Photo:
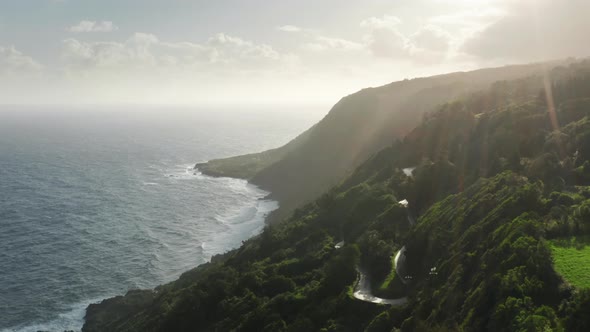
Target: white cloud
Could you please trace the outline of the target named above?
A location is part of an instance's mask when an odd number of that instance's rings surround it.
[[[373,17],[362,21],[360,26],[368,32],[364,37],[367,48],[377,57],[388,58],[395,60],[407,60],[417,62],[427,62],[440,61],[447,57],[452,41],[451,35],[445,30],[439,26],[432,24],[428,24],[418,29],[415,33],[408,35],[401,32],[399,28],[402,23],[400,19],[395,16],[390,16],[386,15],[381,18]]]
[[[270,46],[266,44],[258,44],[236,37],[221,33],[214,35],[202,44],[187,42],[166,42],[151,34],[137,33],[124,42],[86,42],[75,39],[66,39],[63,43],[62,57],[67,67],[72,67],[90,69],[100,67],[104,68],[111,67],[132,68],[194,66],[202,65],[219,66],[238,64],[243,68],[262,66],[266,63],[280,61],[286,58]]]
[[[412,34],[407,35],[401,32],[402,20],[392,15],[386,15],[382,17],[371,17],[361,21],[360,26],[364,32],[363,38],[359,41],[324,35],[320,31],[309,29],[300,29],[305,32],[301,50],[314,52],[316,57],[324,55],[331,58],[330,60],[323,63],[338,62],[341,58],[351,62],[351,66],[357,65],[360,57],[373,56],[373,61],[377,59],[393,61],[406,61],[423,63],[437,61],[447,57],[452,43],[451,34],[436,24],[427,24],[419,28]],[[370,61],[369,57],[364,61]],[[353,55],[357,58],[349,57]]]
[[[428,19],[429,22],[439,25],[449,25],[473,27],[482,27],[494,22],[506,15],[506,12],[502,8],[490,7],[488,8],[483,8],[467,9],[447,14],[433,16]]]
[[[339,38],[328,37],[319,35],[315,35],[313,41],[305,43],[303,46],[304,49],[314,51],[336,50],[349,51],[358,51],[364,48],[363,44],[348,40]]]
[[[34,102],[38,101],[36,92],[46,88],[44,77],[46,68],[34,59],[12,46],[5,47],[0,45],[0,100],[4,103],[13,103]]]
[[[397,28],[390,27],[388,28],[379,28],[370,30],[365,37],[365,41],[367,46],[374,55],[378,57],[394,58],[399,57],[405,58],[409,53],[408,38],[401,33]]]
[[[126,66],[125,65],[135,66],[142,65],[154,62],[153,56],[147,51],[149,47],[149,40],[142,40],[143,36],[136,36],[124,43],[110,42],[84,42],[74,39],[67,39],[63,41],[62,57],[65,61],[67,66],[72,66],[88,68],[93,67]]]
[[[430,24],[423,27],[415,33],[410,37],[411,42],[416,48],[438,52],[445,53],[448,51],[451,43],[452,37],[448,32],[440,27],[435,25]]]
[[[524,0],[517,2],[505,2],[505,10],[507,14],[476,33],[463,45],[462,50],[483,60],[522,61],[531,61],[572,56],[585,56],[590,55],[590,45],[587,34],[590,29],[590,21],[587,16],[590,11],[590,2],[586,0],[553,1],[549,0]]]
[[[83,20],[76,25],[72,26],[67,29],[68,31],[77,33],[90,32],[111,32],[117,30],[119,28],[110,21],[100,21],[102,22]]]
[[[40,64],[31,57],[24,54],[12,46],[8,47],[0,46],[0,74],[19,74],[26,73],[35,72],[39,71],[43,66]]]
[[[372,17],[361,21],[360,26],[364,28],[375,29],[391,29],[397,26],[402,23],[401,19],[395,16],[390,15],[386,15],[380,18],[376,17]]]
[[[249,62],[259,60],[281,60],[281,55],[269,45],[265,44],[257,44],[240,38],[227,35],[228,34],[219,33],[209,39],[204,47],[212,52],[215,56],[210,59],[213,62]]]
[[[74,103],[202,103],[274,100],[293,100],[293,93],[301,80],[307,80],[306,86],[312,86],[317,78],[305,77],[293,74],[299,67],[298,58],[292,54],[279,52],[268,44],[255,42],[223,33],[216,34],[199,43],[169,41],[152,34],[137,33],[122,41],[90,41],[79,38],[70,38],[62,41],[61,56],[52,67],[43,67],[32,59],[13,48],[0,48],[0,99],[5,102]],[[35,75],[23,75],[25,68],[30,71],[35,70]],[[311,92],[320,97],[319,88]],[[16,75],[3,75],[13,71]]]
[[[292,25],[286,25],[282,26],[276,28],[279,30],[285,32],[301,32],[303,29],[299,27]]]
[[[365,47],[362,42],[357,42],[352,40],[324,35],[318,31],[313,29],[299,27],[291,25],[286,25],[276,28],[281,31],[291,33],[297,33],[298,38],[295,40],[300,43],[299,45],[299,50],[308,51],[319,53],[321,52],[338,51],[346,52],[363,50]]]

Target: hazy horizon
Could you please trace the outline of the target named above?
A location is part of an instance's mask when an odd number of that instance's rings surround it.
[[[580,0],[556,3],[548,0],[535,1],[485,0],[468,1],[430,0],[389,2],[381,0],[357,1],[335,1],[283,3],[224,1],[123,1],[26,0],[0,3],[0,104],[116,104],[203,105],[232,104],[333,104],[342,97],[364,88],[405,79],[481,68],[590,55],[590,46],[585,41],[585,33],[590,27],[585,14],[590,11],[590,4]]]

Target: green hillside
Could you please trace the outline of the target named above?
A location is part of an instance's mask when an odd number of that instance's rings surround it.
[[[582,264],[588,265],[585,246],[567,247],[570,242],[590,235],[590,61],[583,61],[549,71],[550,95],[533,78],[504,81],[431,109],[413,130],[363,162],[343,180],[311,202],[298,208],[283,222],[269,224],[261,235],[244,242],[243,246],[186,273],[176,281],[153,290],[137,291],[88,307],[84,331],[488,331],[590,331],[590,292],[583,283]],[[373,304],[354,297],[360,272],[369,279],[373,293],[386,299],[407,298],[407,303],[399,305]],[[395,272],[394,254],[405,247],[401,274]],[[409,177],[403,169],[416,167]],[[345,241],[341,249],[334,248],[339,241]],[[408,199],[408,209],[398,202]]]
[[[306,202],[310,202],[341,181],[370,156],[408,134],[419,123],[425,113],[444,103],[469,96],[469,102],[479,108],[480,112],[506,106],[514,102],[521,102],[537,94],[543,83],[541,74],[543,67],[551,68],[566,62],[554,62],[541,64],[510,66],[400,81],[382,87],[365,89],[343,98],[331,110],[325,118],[305,133],[283,147],[265,152],[211,161],[196,167],[207,175],[224,176],[245,178],[271,192],[274,199],[279,200],[280,208],[269,219],[274,222],[289,216],[293,209]]]

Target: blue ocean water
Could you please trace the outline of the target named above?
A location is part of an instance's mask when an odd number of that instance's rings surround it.
[[[206,261],[213,255],[238,246],[244,240],[262,230],[265,215],[277,207],[276,202],[264,200],[267,193],[242,180],[204,176],[192,170],[194,163],[215,158],[263,150],[281,145],[312,125],[323,115],[318,112],[286,109],[210,110],[158,108],[142,109],[42,107],[31,108],[3,106],[0,110],[0,331],[80,330],[87,304],[137,288],[149,288],[175,279],[183,272]]]

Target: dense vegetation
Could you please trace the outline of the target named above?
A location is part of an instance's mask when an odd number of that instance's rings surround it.
[[[455,101],[449,102],[424,115],[418,127],[362,163],[352,174],[311,203],[298,208],[283,222],[269,224],[261,235],[244,242],[242,247],[184,274],[179,280],[150,291],[137,291],[89,307],[84,331],[396,331],[590,331],[590,291],[570,261],[589,263],[585,258],[586,248],[574,241],[590,235],[590,62],[583,61],[554,69],[546,75],[547,84],[538,76],[496,83],[486,90],[468,94]],[[409,302],[402,306],[377,305],[354,299],[351,295],[357,276],[357,267],[368,272],[375,293],[385,297],[408,296]],[[392,257],[402,246],[406,246],[405,273],[411,277],[405,286],[393,269]],[[403,168],[416,167],[411,177],[404,174]],[[403,199],[410,201],[408,209],[397,203]],[[418,219],[414,226],[408,222],[408,215]],[[333,246],[342,240],[346,243],[340,250]]]

